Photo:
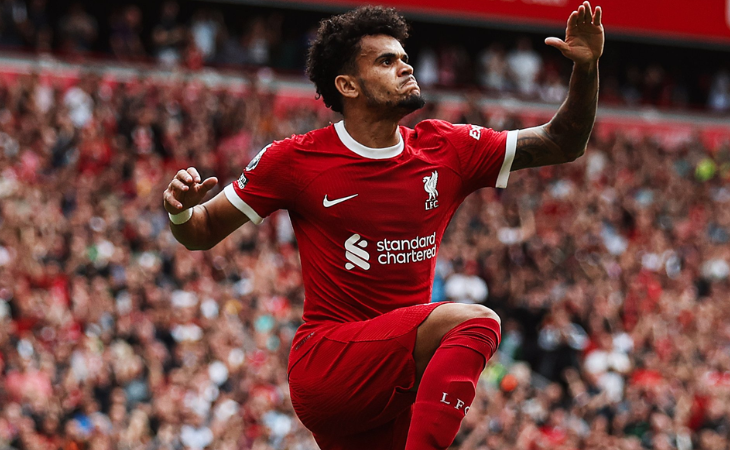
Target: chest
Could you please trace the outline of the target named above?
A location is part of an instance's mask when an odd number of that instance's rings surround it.
[[[414,159],[404,163],[377,161],[346,164],[331,168],[318,175],[299,196],[300,214],[319,222],[337,222],[348,228],[360,228],[364,225],[388,229],[392,231],[407,229],[419,229],[426,224],[429,229],[437,222],[450,215],[454,205],[460,201],[461,179],[454,171],[438,163]]]

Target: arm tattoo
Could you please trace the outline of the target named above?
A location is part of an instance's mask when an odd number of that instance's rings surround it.
[[[574,160],[583,154],[593,128],[596,113],[598,96],[598,71],[596,66],[590,69],[574,67],[568,97],[550,122],[541,126],[520,130],[517,141],[515,157],[512,167],[512,171],[519,170],[525,168],[564,163]]]
[[[521,168],[536,167],[552,164],[556,162],[551,162],[556,152],[560,152],[559,148],[550,138],[543,127],[536,127],[524,130],[521,130],[518,136],[514,162],[513,160],[512,170],[517,170]]]

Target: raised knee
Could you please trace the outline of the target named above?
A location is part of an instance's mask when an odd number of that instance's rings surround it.
[[[501,328],[501,320],[499,316],[496,312],[489,308],[485,306],[476,304],[472,304],[466,305],[467,304],[461,305],[468,309],[465,311],[466,315],[465,321],[466,320],[477,318],[492,319],[498,322]]]
[[[496,350],[501,339],[501,322],[499,316],[492,310],[486,307],[479,305],[461,305],[458,316],[460,321],[448,332],[444,336],[440,345],[442,347],[459,346],[459,345],[474,349],[484,355],[486,361],[488,361]]]

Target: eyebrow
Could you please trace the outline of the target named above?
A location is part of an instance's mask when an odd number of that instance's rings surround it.
[[[398,55],[395,53],[389,52],[391,53],[385,53],[378,56],[375,61],[379,61],[385,59],[396,58]],[[402,59],[403,58],[406,62],[410,59],[409,58],[407,53],[403,53]]]

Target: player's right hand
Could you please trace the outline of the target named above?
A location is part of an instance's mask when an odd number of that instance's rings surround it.
[[[201,178],[198,172],[193,166],[185,170],[179,170],[164,192],[163,197],[164,206],[167,211],[172,214],[177,214],[198,204],[205,196],[218,182],[217,178],[211,177],[201,182]]]

